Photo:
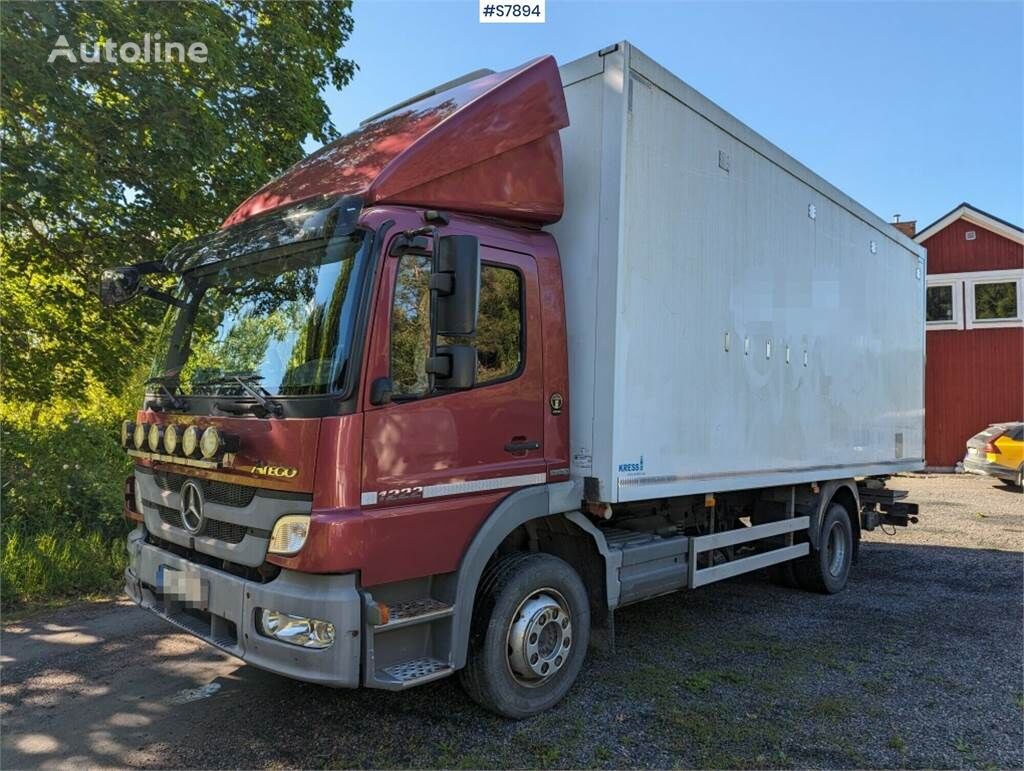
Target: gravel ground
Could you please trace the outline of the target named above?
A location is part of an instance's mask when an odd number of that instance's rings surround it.
[[[578,684],[559,708],[527,721],[509,722],[490,716],[469,703],[452,679],[401,694],[333,691],[265,674],[165,627],[160,621],[122,603],[88,606],[51,613],[6,626],[3,633],[2,768],[50,765],[166,767],[609,767],[1024,767],[1024,689],[1022,685],[1022,615],[1024,611],[1024,497],[987,479],[967,476],[930,476],[893,479],[921,505],[921,523],[893,535],[867,534],[847,591],[829,598],[775,587],[759,573],[630,607],[616,614],[618,654],[592,657]]]

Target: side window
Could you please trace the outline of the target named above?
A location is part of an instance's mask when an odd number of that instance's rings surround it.
[[[422,255],[404,255],[400,260],[391,315],[391,373],[393,398],[407,398],[424,394],[429,383],[425,369],[429,348],[429,298],[428,283],[430,268],[430,258]]]
[[[477,386],[511,377],[519,371],[523,353],[522,298],[522,284],[520,274],[512,269],[485,264],[481,266],[480,289],[480,312],[475,336],[443,338],[442,344],[471,344],[477,347]]]
[[[522,278],[514,269],[485,264],[481,266],[480,311],[476,334],[472,336],[440,338],[439,344],[471,344],[477,347],[477,387],[514,376],[520,369],[523,359],[523,336]],[[429,258],[417,255],[404,255],[400,261],[391,318],[391,374],[394,396],[400,399],[424,395],[428,384],[425,365],[429,347],[429,301],[428,282],[430,263]]]

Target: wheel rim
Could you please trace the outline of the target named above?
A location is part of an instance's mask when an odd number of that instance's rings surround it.
[[[573,633],[571,612],[565,598],[558,592],[550,588],[542,588],[531,593],[518,606],[509,626],[507,637],[507,662],[511,675],[519,684],[534,688],[544,683],[564,667],[570,654]]]
[[[837,577],[842,574],[844,567],[847,549],[847,545],[845,536],[845,532],[838,523],[834,523],[830,530],[827,545],[828,571],[833,577]]]

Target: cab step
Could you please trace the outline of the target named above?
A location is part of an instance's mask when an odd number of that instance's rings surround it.
[[[378,634],[416,624],[425,623],[451,616],[453,612],[453,607],[433,598],[423,598],[387,604],[387,622],[374,624],[374,632]]]
[[[452,673],[453,669],[447,662],[428,657],[421,657],[392,665],[377,671],[376,676],[378,682],[391,684],[393,687],[406,688],[430,682],[444,677]]]

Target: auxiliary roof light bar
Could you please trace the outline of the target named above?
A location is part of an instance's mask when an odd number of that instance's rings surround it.
[[[239,444],[238,437],[226,435],[217,427],[209,426],[204,429],[195,425],[182,426],[178,424],[136,423],[126,419],[121,427],[121,445],[130,456],[153,460],[176,463],[205,468],[216,468],[222,465],[226,453],[237,452]]]

